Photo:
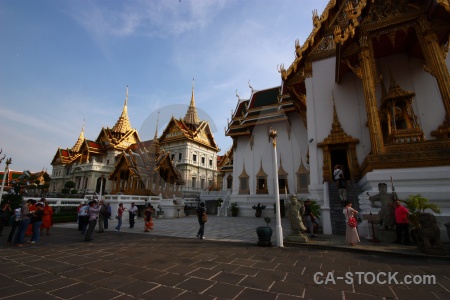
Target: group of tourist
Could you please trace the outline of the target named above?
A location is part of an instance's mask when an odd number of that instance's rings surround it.
[[[0,236],[2,233],[3,227],[7,221],[11,228],[7,241],[8,244],[13,244],[17,246],[23,246],[24,244],[25,237],[30,237],[29,243],[33,244],[38,243],[45,230],[46,235],[50,235],[50,230],[52,223],[53,210],[44,197],[38,201],[31,199],[26,200],[20,208],[12,209],[10,201],[5,201],[1,204],[0,215]]]
[[[88,242],[92,241],[92,234],[98,222],[99,226],[97,233],[103,233],[105,229],[108,229],[110,219],[112,215],[112,209],[109,203],[106,203],[102,200],[99,201],[93,200],[92,201],[81,203],[78,209],[78,229],[84,237],[84,241]],[[129,227],[130,229],[134,228],[136,217],[138,213],[138,207],[132,201],[130,208],[125,208],[121,202],[119,204],[115,218],[117,222],[115,229],[116,232],[120,232],[122,224],[122,219],[125,212],[129,212]],[[148,232],[153,229],[153,221],[152,216],[155,211],[152,205],[148,204],[144,211],[144,231]]]

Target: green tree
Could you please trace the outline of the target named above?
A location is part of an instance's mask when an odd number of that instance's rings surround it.
[[[70,191],[73,187],[74,189],[76,185],[75,182],[71,181],[67,181],[69,182],[66,182],[64,187],[70,190],[69,191],[68,193],[70,193]]]

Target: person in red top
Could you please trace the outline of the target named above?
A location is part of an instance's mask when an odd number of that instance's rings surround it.
[[[394,203],[395,211],[396,229],[397,239],[394,243],[402,243],[402,236],[404,236],[404,244],[408,245],[409,243],[410,236],[409,231],[409,222],[408,217],[410,213],[407,208],[401,205],[399,200],[395,200]]]
[[[44,214],[41,227],[40,230],[40,234],[42,237],[43,233],[43,229],[46,229],[46,235],[50,235],[49,231],[50,231],[51,226],[53,225],[52,221],[53,209],[45,199],[43,199],[44,207]]]

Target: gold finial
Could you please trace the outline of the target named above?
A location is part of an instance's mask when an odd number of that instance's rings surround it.
[[[127,84],[126,91],[126,96],[124,105],[122,113],[118,120],[112,129],[113,131],[118,132],[123,134],[131,130],[133,130],[132,129],[128,116],[127,110],[128,94],[128,86]]]
[[[193,78],[192,89],[192,94],[191,98],[190,105],[184,119],[184,123],[196,126],[200,123],[196,110],[194,92],[194,80]]]

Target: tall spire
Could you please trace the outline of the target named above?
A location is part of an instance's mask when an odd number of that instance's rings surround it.
[[[118,120],[112,129],[112,130],[116,132],[125,133],[131,130],[133,130],[132,129],[128,116],[127,110],[128,94],[128,86],[127,84],[126,92],[126,96],[124,105],[121,116],[120,116]]]
[[[194,80],[193,78],[192,89],[192,94],[190,104],[187,112],[185,116],[184,121],[186,124],[190,124],[195,126],[199,125],[200,121],[197,114],[196,109],[194,95]]]
[[[73,146],[71,150],[74,152],[79,152],[82,144],[84,141],[85,140],[84,135],[84,127],[85,119],[83,122],[82,129],[77,141],[74,146]]]
[[[158,116],[157,121],[155,133],[153,141],[151,143],[150,149],[150,153],[151,157],[156,160],[159,155],[160,151],[160,146],[158,138],[158,132],[159,114],[161,112],[158,112]]]

